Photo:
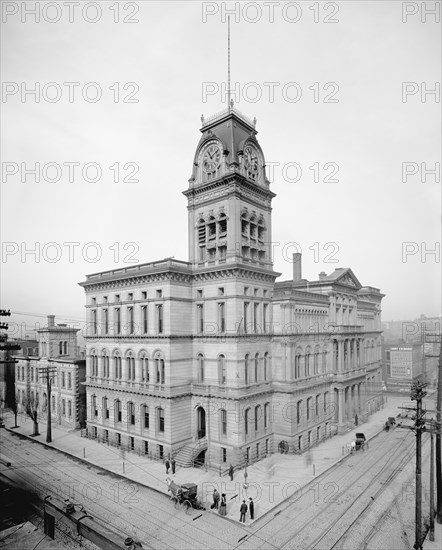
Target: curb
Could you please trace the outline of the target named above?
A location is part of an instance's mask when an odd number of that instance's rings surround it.
[[[54,450],[69,458],[72,458],[79,461],[87,466],[91,466],[104,473],[116,476],[123,480],[135,483],[141,486],[156,492],[167,497],[169,492],[164,492],[154,487],[152,487],[141,482],[133,480],[121,474],[112,471],[87,460],[87,459],[74,455],[66,451],[60,449],[47,443],[37,440],[28,435],[17,432],[11,429],[4,426],[4,429],[13,434],[17,436],[25,438],[48,449]]]

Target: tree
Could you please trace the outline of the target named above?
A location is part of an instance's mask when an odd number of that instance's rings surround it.
[[[39,405],[39,396],[37,392],[33,392],[27,397],[25,406],[27,415],[33,420],[33,432],[32,436],[36,436],[39,435],[38,425]]]

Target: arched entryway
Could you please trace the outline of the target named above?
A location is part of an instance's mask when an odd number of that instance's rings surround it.
[[[206,435],[206,414],[204,408],[200,406],[200,407],[197,408],[197,435],[198,439],[203,439]]]

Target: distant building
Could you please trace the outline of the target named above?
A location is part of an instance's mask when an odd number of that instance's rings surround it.
[[[383,344],[384,362],[383,379],[389,391],[393,391],[401,389],[406,389],[410,387],[413,381],[418,379],[423,380],[423,346],[420,344],[410,344],[399,343],[395,344]]]
[[[71,428],[81,428],[85,423],[86,398],[84,385],[86,368],[84,359],[77,358],[77,333],[79,329],[72,328],[64,324],[56,324],[54,315],[48,315],[48,326],[37,331],[39,336],[38,345],[38,357],[29,355],[21,357],[17,356],[16,375],[16,384],[17,400],[21,411],[25,412],[28,400],[38,400],[40,413],[40,419],[45,420],[44,416],[47,410],[48,396],[46,379],[44,375],[45,368],[50,370],[52,383],[51,390],[51,412],[53,421],[60,426]]]

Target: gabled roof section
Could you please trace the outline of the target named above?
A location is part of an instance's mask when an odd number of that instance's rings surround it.
[[[351,287],[355,290],[359,290],[363,287],[350,268],[338,268],[332,273],[322,278],[318,281],[313,281],[316,283],[328,283],[339,284]]]

